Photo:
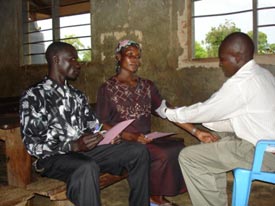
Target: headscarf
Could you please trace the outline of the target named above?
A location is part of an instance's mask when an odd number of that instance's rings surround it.
[[[141,53],[141,48],[139,44],[137,42],[130,40],[123,40],[119,42],[115,50],[115,54],[119,53],[123,50],[122,49],[129,47],[127,46],[134,46],[140,50]]]
[[[122,51],[122,50],[130,46],[133,46],[139,49],[140,53],[141,52],[141,48],[139,44],[137,42],[130,40],[123,40],[119,42],[115,50],[115,54],[123,52]],[[120,73],[120,61],[117,60],[115,70],[116,68],[116,72],[117,74]]]

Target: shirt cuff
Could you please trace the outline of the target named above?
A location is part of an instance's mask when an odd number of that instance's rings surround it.
[[[179,109],[170,109],[168,107],[165,113],[167,118],[168,119],[173,122],[186,123],[184,122],[178,117],[177,110]]]

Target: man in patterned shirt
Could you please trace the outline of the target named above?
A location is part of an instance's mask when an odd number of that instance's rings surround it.
[[[103,137],[96,130],[99,124],[98,120],[90,109],[86,96],[80,91],[68,84],[67,80],[76,80],[80,73],[80,66],[76,49],[72,45],[61,42],[54,42],[48,48],[46,52],[46,57],[49,69],[48,74],[42,81],[29,89],[22,95],[20,103],[20,119],[23,141],[29,153],[38,159],[35,163],[36,171],[41,173],[42,176],[58,179],[67,183],[67,198],[77,206],[100,206],[100,200],[99,177],[100,172],[108,172],[112,174],[120,174],[125,168],[129,174],[128,180],[131,189],[129,200],[129,205],[134,206],[144,206],[149,205],[148,178],[149,166],[149,155],[144,145],[136,143],[124,141],[120,142],[119,138],[112,144],[97,146],[97,145]]]

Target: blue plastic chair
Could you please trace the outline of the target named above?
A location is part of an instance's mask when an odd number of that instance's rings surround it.
[[[265,151],[268,145],[269,146],[274,146],[275,148],[275,140],[261,140],[257,142],[255,151],[254,155],[254,159],[251,171],[250,169],[237,168],[233,170],[234,178],[233,188],[232,201],[232,206],[247,206],[248,204],[251,187],[252,181],[257,180],[265,182],[267,182],[275,184],[275,172],[265,172],[261,171],[262,163]]]

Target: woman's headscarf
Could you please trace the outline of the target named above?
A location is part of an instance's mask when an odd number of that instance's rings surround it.
[[[123,40],[119,42],[115,50],[115,54],[123,52],[122,51],[122,50],[130,46],[133,46],[139,49],[140,53],[141,52],[141,48],[139,44],[137,42],[130,40]],[[119,73],[120,71],[120,61],[117,60],[116,65],[116,73]]]
[[[121,52],[123,49],[128,47],[129,46],[134,46],[140,50],[141,52],[141,48],[140,46],[137,42],[130,40],[123,40],[119,42],[115,50],[116,55],[117,53],[121,53]]]

